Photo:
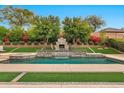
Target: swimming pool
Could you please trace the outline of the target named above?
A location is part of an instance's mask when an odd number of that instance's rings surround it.
[[[107,58],[98,58],[92,57],[94,58],[90,57],[91,58],[87,57],[84,57],[80,58],[36,58],[30,59],[16,60],[9,60],[5,62],[2,63],[9,64],[118,64],[121,62],[119,61]]]

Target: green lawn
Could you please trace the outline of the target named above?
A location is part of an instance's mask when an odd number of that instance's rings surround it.
[[[8,82],[12,80],[18,75],[19,75],[19,73],[13,72],[0,72],[0,82]]]
[[[100,49],[97,47],[90,47],[97,53],[110,54],[120,54],[120,53],[112,48],[104,49],[100,48]],[[42,48],[30,47],[23,47],[19,48],[12,52],[35,52],[41,49]],[[89,48],[83,47],[78,47],[76,48],[72,48],[69,50],[76,52],[85,52],[92,53],[92,52]],[[17,47],[4,47],[5,52],[9,52],[16,48]],[[46,48],[42,51],[46,51],[50,52],[55,51],[50,48]]]
[[[14,52],[35,52],[41,49],[42,48],[30,47],[23,47],[19,48],[13,51]],[[9,52],[16,48],[17,47],[12,48],[14,47],[4,47],[5,52]]]
[[[83,47],[81,47],[75,48],[74,47],[70,49],[71,51],[78,52],[85,52],[92,53],[92,52],[89,48]]]
[[[42,48],[38,48],[32,47],[34,48],[30,47],[22,47],[24,48],[19,48],[12,52],[35,52],[41,49]]]
[[[28,73],[21,78],[18,82],[124,82],[124,73],[105,72],[99,73],[101,72],[90,72],[92,73],[88,72],[90,73],[84,72],[69,72],[71,73],[67,72],[39,72],[35,73],[35,72],[30,73],[32,72]]]
[[[17,47],[4,47],[5,52],[9,52],[16,48]]]
[[[110,54],[121,54],[119,52],[112,48],[103,49],[103,48],[92,47],[92,51],[93,50],[97,53]]]

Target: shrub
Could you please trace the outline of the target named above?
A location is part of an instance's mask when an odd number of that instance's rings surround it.
[[[116,41],[115,39],[107,39],[106,44],[107,42],[109,46],[119,50],[123,52],[124,52],[124,42],[120,41]]]
[[[87,42],[90,44],[88,45],[94,45],[94,42],[92,41]]]
[[[0,40],[0,45],[4,44],[2,43],[4,42]]]
[[[22,41],[27,42],[28,42],[29,38],[27,34],[28,33],[23,33],[22,36]]]
[[[108,45],[114,48],[118,48],[117,43],[118,42],[114,39],[107,39],[106,42]]]
[[[5,45],[10,45],[10,42],[5,42]]]
[[[101,43],[99,42],[101,41],[100,37],[95,36],[91,36],[90,38],[90,42],[91,41],[95,44]]]
[[[119,42],[117,43],[118,49],[119,50],[123,52],[124,52],[124,42]]]
[[[30,41],[28,41],[27,44],[30,45],[33,43]]]
[[[3,39],[3,42],[8,43],[9,41],[9,39],[6,35]]]
[[[13,45],[18,45],[18,42],[12,42]]]
[[[26,43],[24,41],[20,41],[19,43],[20,45],[24,45]]]
[[[35,40],[34,45],[38,45],[40,43],[36,41]]]

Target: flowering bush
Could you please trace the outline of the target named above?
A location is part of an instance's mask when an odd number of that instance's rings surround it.
[[[100,43],[101,40],[100,37],[95,36],[91,36],[90,39],[94,44],[96,44]]]
[[[22,36],[22,41],[27,42],[28,42],[29,37],[28,37],[27,33],[23,33]]]
[[[9,39],[6,35],[3,39],[3,42],[8,43],[9,41]]]

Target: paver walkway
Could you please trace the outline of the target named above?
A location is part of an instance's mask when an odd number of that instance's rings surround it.
[[[20,74],[11,81],[12,82],[16,82],[23,77],[26,73],[27,72],[23,72]]]
[[[101,83],[97,82],[93,82],[87,83],[88,82],[84,83],[86,82],[77,84],[75,83],[58,83],[58,84],[54,82],[50,84],[48,83],[42,83],[44,82],[38,83],[34,83],[28,82],[30,83],[0,83],[0,88],[124,88],[124,84],[113,83],[109,83],[99,82]]]
[[[116,59],[124,61],[124,54],[104,54],[106,57]]]
[[[0,72],[124,72],[124,65],[118,64],[0,64]]]
[[[9,55],[3,55],[1,52],[0,57],[0,62],[3,61],[8,60],[9,59]]]
[[[94,54],[95,52],[92,48],[88,47]]]

